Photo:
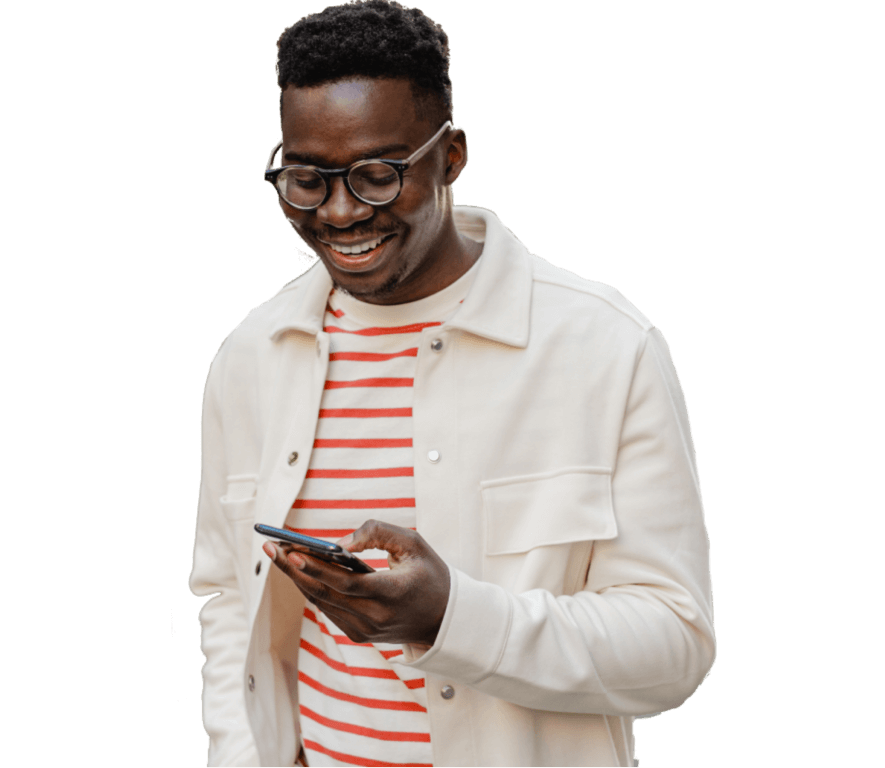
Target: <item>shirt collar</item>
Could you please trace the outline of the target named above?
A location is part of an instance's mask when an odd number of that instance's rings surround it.
[[[525,348],[528,342],[532,277],[532,267],[527,249],[500,221],[491,211],[475,207],[459,206],[454,208],[455,224],[459,231],[484,243],[476,277],[470,291],[459,309],[446,325],[495,341],[519,348]],[[271,338],[276,340],[287,331],[294,330],[316,336],[322,329],[326,303],[333,286],[331,278],[321,262],[317,262],[295,285],[287,301],[282,303],[276,320],[272,325]]]

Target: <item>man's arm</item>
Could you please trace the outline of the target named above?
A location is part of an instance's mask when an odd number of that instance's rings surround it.
[[[202,473],[193,568],[189,586],[196,596],[216,595],[206,602],[200,613],[202,629],[202,649],[207,659],[203,669],[203,718],[205,728],[210,737],[209,765],[257,765],[259,761],[246,712],[243,685],[244,664],[249,638],[244,604],[237,581],[232,533],[221,509],[221,499],[226,490],[226,468],[220,402],[222,348],[210,371],[204,397],[202,431]]]
[[[439,558],[419,535],[372,522],[355,533],[351,550],[397,547],[392,571],[358,577],[308,557],[275,552],[275,561],[310,599],[316,600],[351,639],[405,643],[407,660],[420,669],[463,682],[487,694],[530,708],[554,711],[625,715],[649,714],[678,706],[694,691],[712,665],[714,649],[707,541],[686,411],[666,345],[657,330],[650,331],[638,359],[622,427],[611,491],[619,535],[613,539],[596,542],[584,589],[574,595],[555,596],[541,589],[516,595],[495,584],[476,580],[453,568],[442,576]]]
[[[626,408],[612,483],[612,496],[618,531],[616,538],[596,542],[584,590],[572,596],[556,597],[540,589],[517,595],[453,570],[451,599],[435,647],[413,662],[420,669],[460,679],[483,692],[524,706],[554,711],[625,715],[649,714],[678,706],[697,688],[715,658],[707,540],[686,409],[666,344],[657,330],[651,329],[637,363]]]

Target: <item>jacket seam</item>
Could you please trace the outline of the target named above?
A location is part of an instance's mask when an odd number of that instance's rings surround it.
[[[611,469],[607,467],[590,465],[582,466],[568,466],[542,472],[510,476],[479,481],[480,492],[492,488],[535,482],[543,480],[551,480],[565,475],[580,474],[597,475],[610,477],[612,473]]]
[[[694,452],[690,434],[686,434],[682,421],[679,417],[680,409],[674,399],[671,387],[666,386],[668,401],[672,410],[676,417],[675,419],[679,432],[683,448],[687,456],[693,456]],[[662,378],[666,383],[667,379],[666,373],[662,368],[659,355],[655,353],[654,358],[655,366]],[[694,462],[689,462],[689,467],[696,487],[700,494],[700,485],[699,480]]]
[[[635,357],[629,385],[624,403],[624,409],[621,415],[621,428],[618,435],[618,443],[611,475],[613,487],[614,485],[614,480],[617,474],[620,456],[620,450],[624,427],[626,420],[627,411],[630,405],[631,396],[636,382],[637,371],[641,360],[648,346],[648,340],[654,327],[654,326],[644,332],[642,343],[638,348]],[[614,505],[614,495],[612,494],[613,507]]]
[[[481,677],[475,682],[481,682],[495,674],[502,663],[510,633],[512,628],[514,611],[509,594],[501,588],[504,592],[507,605],[508,613],[506,627],[503,641],[499,650],[497,659],[489,672]]]
[[[533,281],[550,285],[592,296],[607,304],[636,324],[642,331],[646,332],[654,326],[647,321],[643,323],[633,314],[616,304],[610,299],[600,292],[588,287],[581,287],[558,281],[552,278],[540,275],[533,275]]]

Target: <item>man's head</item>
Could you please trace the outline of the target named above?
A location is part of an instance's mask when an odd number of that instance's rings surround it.
[[[319,13],[309,15],[284,31],[278,42],[278,84],[282,90],[289,86],[310,87],[351,77],[405,79],[410,82],[420,116],[438,125],[452,118],[452,87],[448,72],[449,56],[448,39],[442,28],[417,9],[407,9],[397,3],[384,0],[367,0],[328,8]]]
[[[428,142],[451,117],[451,85],[448,75],[447,39],[443,30],[416,9],[407,10],[392,2],[370,0],[332,8],[305,18],[284,32],[278,43],[283,143],[279,166],[307,165],[326,170],[347,168],[369,157],[403,161]],[[467,162],[465,133],[449,128],[404,172],[399,197],[387,204],[370,204],[354,195],[341,175],[326,179],[327,198],[315,208],[293,206],[281,199],[280,205],[299,234],[316,250],[337,285],[357,297],[375,303],[400,303],[421,298],[442,288],[463,272],[463,246],[453,226],[451,186]]]

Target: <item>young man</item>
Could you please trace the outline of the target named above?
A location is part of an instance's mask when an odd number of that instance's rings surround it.
[[[210,371],[204,405],[203,471],[192,586],[196,595],[215,595],[203,608],[204,712],[212,764],[315,765],[633,765],[632,718],[678,706],[693,692],[711,666],[714,652],[707,549],[687,414],[663,338],[644,317],[613,289],[575,277],[530,254],[488,210],[453,207],[451,188],[467,162],[466,134],[452,126],[447,36],[421,12],[381,0],[326,9],[286,30],[278,43],[283,138],[266,171],[290,222],[321,261],[247,318],[224,343]],[[375,571],[358,574],[266,540],[253,530],[259,522],[334,541],[359,554]]]

